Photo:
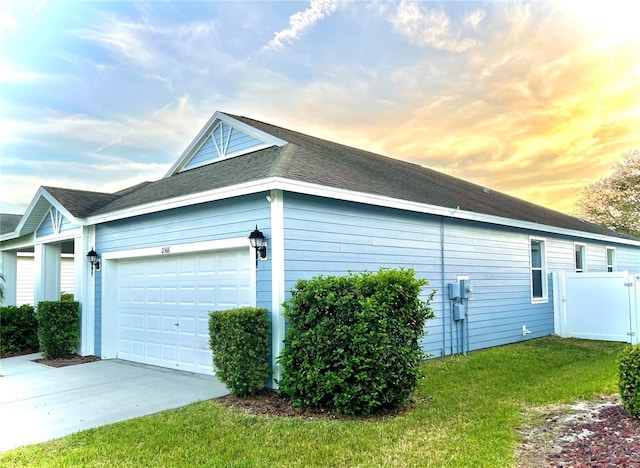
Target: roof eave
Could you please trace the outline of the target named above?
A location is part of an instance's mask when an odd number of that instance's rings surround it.
[[[640,241],[592,233],[503,217],[403,200],[377,195],[330,187],[278,177],[271,177],[237,185],[146,204],[126,209],[87,218],[86,223],[97,224],[192,205],[262,192],[276,189],[303,194],[354,202],[427,214],[453,219],[472,221],[545,233],[640,247]]]

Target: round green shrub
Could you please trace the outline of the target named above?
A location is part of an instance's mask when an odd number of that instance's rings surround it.
[[[216,375],[227,387],[232,395],[240,396],[251,395],[263,388],[270,373],[269,358],[269,340],[270,322],[268,318],[268,312],[266,308],[245,307],[209,313],[209,326],[210,346],[213,356],[213,363],[216,370]]]
[[[377,273],[367,272],[345,276],[321,276],[308,280],[299,280],[292,291],[292,297],[285,305],[285,317],[289,320],[284,349],[279,358],[283,373],[278,383],[280,392],[290,397],[294,405],[301,407],[317,407],[344,414],[368,414],[384,408],[396,406],[405,401],[415,388],[421,375],[419,365],[424,358],[421,342],[426,320],[433,317],[433,311],[428,306],[434,293],[425,302],[419,298],[423,288],[429,282],[415,277],[412,269],[382,269]]]
[[[621,400],[628,412],[635,418],[640,418],[640,344],[638,345],[625,347],[618,355],[617,359],[619,375],[619,384]]]

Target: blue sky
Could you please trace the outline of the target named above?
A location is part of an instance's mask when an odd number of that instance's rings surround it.
[[[216,110],[244,115],[350,145],[421,164],[561,211],[572,212],[577,189],[606,174],[624,151],[640,147],[640,7],[631,1],[531,2],[334,2],[69,2],[41,0],[0,2],[0,213],[23,213],[41,185],[112,192],[145,180],[160,179]]]

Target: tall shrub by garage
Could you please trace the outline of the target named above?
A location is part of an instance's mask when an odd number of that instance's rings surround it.
[[[38,327],[34,307],[30,305],[22,305],[19,307],[11,306],[0,307],[0,356],[9,353],[28,351],[38,351],[39,347],[38,343],[37,330]]]
[[[321,276],[308,280],[299,280],[292,291],[291,299],[284,305],[288,324],[284,350],[279,358],[282,369],[282,378],[278,381],[280,392],[290,397],[295,406],[302,407],[318,407],[345,414],[366,414],[398,405],[407,400],[416,386],[421,375],[419,365],[425,357],[421,345],[426,320],[435,316],[429,306],[435,290],[424,301],[420,297],[423,287],[429,283],[423,279],[416,279],[413,269],[382,269],[375,273],[367,272],[345,276]]]
[[[216,375],[227,387],[232,395],[241,396],[253,394],[263,388],[270,373],[269,358],[269,335],[270,325],[267,308],[243,307],[234,309],[216,312],[210,312],[209,323],[210,347],[213,355],[213,363],[216,370]]]
[[[634,417],[640,419],[640,344],[626,347],[618,354],[619,385],[621,401],[629,413]]]
[[[72,301],[42,301],[37,304],[38,336],[40,345],[40,349],[45,359],[54,359],[67,357],[75,353],[77,347],[80,342],[80,306],[78,302]]]

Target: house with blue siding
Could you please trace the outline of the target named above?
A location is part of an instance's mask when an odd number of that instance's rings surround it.
[[[438,291],[432,304],[436,318],[428,322],[423,347],[430,356],[444,356],[553,334],[554,322],[551,271],[640,271],[640,240],[421,166],[328,141],[241,116],[216,111],[162,179],[140,184],[113,194],[41,186],[23,216],[4,216],[0,222],[0,268],[7,281],[7,303],[16,300],[17,257],[27,252],[34,257],[34,302],[57,299],[60,293],[60,258],[74,255],[74,295],[82,306],[81,354],[120,359],[208,374],[213,373],[208,342],[208,311],[248,305],[268,308],[272,324],[272,357],[281,354],[285,329],[282,307],[297,279],[406,266],[430,282],[425,298],[433,288]],[[250,246],[248,236],[257,228],[267,240],[264,256]],[[455,288],[463,282],[474,285],[468,295]],[[86,258],[90,251],[98,256],[92,264]],[[274,362],[274,378],[280,373]]]

